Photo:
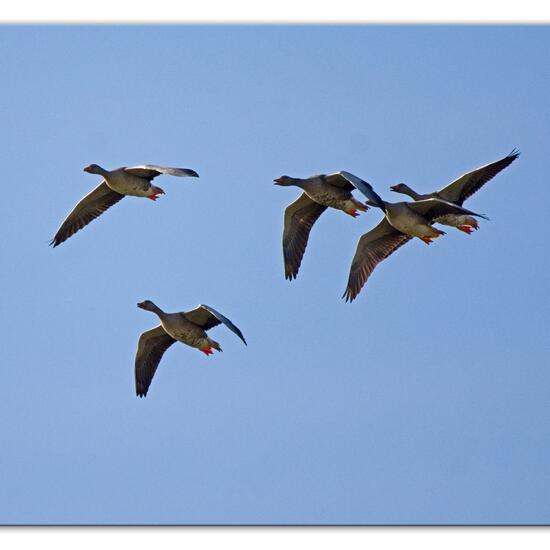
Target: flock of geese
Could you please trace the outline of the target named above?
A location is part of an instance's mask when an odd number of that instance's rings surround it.
[[[300,187],[304,193],[285,209],[282,244],[286,280],[296,279],[306,248],[310,232],[315,222],[327,208],[334,208],[354,217],[372,207],[380,208],[385,215],[375,227],[360,237],[350,270],[348,282],[343,298],[350,302],[356,298],[377,265],[400,247],[415,237],[428,244],[445,233],[432,225],[436,223],[454,227],[468,234],[479,227],[476,218],[489,218],[462,207],[465,201],[519,156],[519,152],[515,149],[507,156],[465,174],[436,192],[420,194],[402,182],[389,188],[394,192],[407,195],[414,201],[392,203],[382,199],[368,182],[346,171],[325,175],[317,175],[305,179],[282,176],[274,180],[275,185]],[[161,324],[140,334],[135,360],[135,383],[137,396],[145,397],[164,352],[177,340],[208,355],[213,354],[213,350],[222,351],[219,344],[208,336],[207,331],[223,323],[247,345],[241,330],[226,317],[204,303],[189,312],[166,313],[149,299],[137,304],[139,308],[152,312],[158,316]],[[152,183],[155,178],[163,174],[181,177],[199,177],[195,170],[145,164],[131,167],[123,167],[109,171],[96,164],[90,164],[83,171],[103,177],[98,186],[79,201],[61,225],[49,245],[57,247],[126,196],[144,197],[154,201],[164,191]],[[368,199],[362,203],[351,194],[356,189]]]

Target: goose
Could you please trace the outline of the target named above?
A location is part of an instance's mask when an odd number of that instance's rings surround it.
[[[159,175],[164,174],[181,177],[198,177],[197,173],[192,169],[164,167],[146,164],[132,167],[122,167],[111,171],[107,170],[96,164],[92,164],[82,169],[88,173],[100,175],[104,178],[97,187],[82,199],[77,204],[66,218],[49,244],[55,248],[99,216],[109,208],[121,200],[125,196],[145,197],[155,201],[159,194],[165,194],[162,189],[152,184],[152,180]]]
[[[300,197],[285,209],[283,236],[282,240],[285,269],[285,279],[291,280],[296,278],[303,258],[312,226],[323,212],[329,207],[341,210],[353,217],[358,217],[358,210],[364,212],[368,210],[368,206],[354,198],[350,192],[355,189],[355,185],[338,173],[326,175],[316,175],[305,179],[282,176],[273,180],[276,185],[283,186],[296,186],[304,190]]]
[[[488,218],[484,215],[473,212],[450,202],[435,198],[431,198],[409,203],[405,202],[391,203],[383,200],[367,182],[348,172],[340,172],[347,179],[354,182],[355,186],[369,198],[369,203],[381,209],[385,215],[381,222],[371,230],[360,237],[350,271],[347,287],[343,297],[350,302],[355,299],[378,263],[387,257],[414,237],[418,237],[428,245],[434,239],[446,233],[430,225],[441,218],[450,214],[459,215],[467,215]]]
[[[408,195],[416,201],[431,198],[435,198],[445,200],[461,206],[467,198],[471,196],[501,171],[512,163],[521,154],[515,149],[506,156],[494,162],[490,163],[464,174],[454,181],[438,191],[425,194],[420,194],[404,183],[400,183],[389,187],[392,191]],[[478,223],[472,216],[448,214],[448,216],[440,217],[437,221],[437,223],[454,227],[470,235],[474,229],[478,229]]]
[[[222,349],[219,344],[208,336],[206,331],[222,323],[233,332],[247,345],[246,341],[241,331],[227,318],[209,306],[201,304],[191,311],[186,312],[166,313],[150,300],[146,300],[137,304],[139,308],[155,313],[160,318],[160,325],[144,332],[140,335],[135,360],[135,372],[136,394],[140,398],[146,396],[153,377],[163,355],[170,346],[177,341],[200,350],[207,356],[213,354],[213,348],[221,353]]]

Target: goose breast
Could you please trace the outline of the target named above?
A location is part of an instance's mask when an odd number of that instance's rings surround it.
[[[172,314],[165,314],[161,320],[161,325],[167,333],[175,339],[190,346],[195,347],[201,344],[207,335],[203,328],[186,319],[185,316],[179,313]]]
[[[143,197],[148,196],[150,192],[151,183],[148,180],[129,173],[122,169],[111,171],[111,173],[105,178],[107,184],[112,190],[124,195]]]

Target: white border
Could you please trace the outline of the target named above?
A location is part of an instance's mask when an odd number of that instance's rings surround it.
[[[426,528],[263,528],[259,527],[245,528],[222,527],[218,528],[161,528],[70,528],[0,528],[0,541],[3,547],[12,550],[31,548],[66,550],[97,550],[98,546],[105,550],[112,548],[120,549],[129,547],[135,550],[157,548],[165,550],[188,548],[198,550],[213,548],[227,550],[235,549],[242,550],[274,550],[299,548],[303,550],[310,548],[317,550],[340,548],[352,550],[399,548],[429,550],[465,550],[496,548],[502,549],[526,547],[530,550],[547,549],[550,536],[550,530],[546,528],[449,528],[442,527]]]
[[[491,0],[462,0],[458,2],[447,2],[431,0],[387,0],[383,2],[372,2],[357,0],[340,0],[333,2],[307,0],[199,0],[189,1],[159,0],[145,2],[141,0],[95,0],[91,2],[78,2],[66,0],[20,0],[16,2],[3,2],[0,8],[0,21],[7,23],[83,23],[199,23],[412,23],[546,23],[550,21],[550,3],[539,0],[523,0],[519,2],[499,2]]]

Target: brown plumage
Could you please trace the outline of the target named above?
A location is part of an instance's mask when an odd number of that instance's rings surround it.
[[[312,227],[322,213],[329,207],[343,211],[354,217],[358,216],[357,211],[366,211],[369,207],[353,197],[351,192],[356,188],[339,173],[325,175],[318,175],[303,179],[283,176],[274,180],[277,185],[286,186],[296,186],[304,190],[301,196],[286,208],[284,218],[284,225],[282,242],[285,272],[285,278],[289,280],[295,279],[298,273]]]
[[[438,198],[462,206],[465,200],[467,199],[501,171],[512,163],[521,154],[514,149],[510,154],[503,158],[464,174],[448,185],[440,190],[432,193],[420,194],[404,183],[400,183],[389,187],[392,191],[408,195],[415,200],[421,200],[429,198]],[[465,215],[457,215],[449,214],[448,216],[439,218],[438,223],[454,227],[470,235],[473,230],[477,230],[479,226],[478,222],[473,217]]]
[[[350,269],[347,287],[343,297],[348,301],[353,301],[359,293],[376,266],[400,247],[410,241],[413,237],[405,234],[392,227],[386,218],[383,218],[379,224],[373,229],[360,237]]]
[[[220,324],[224,324],[246,344],[243,334],[230,320],[212,308],[203,304],[188,312],[166,313],[149,300],[136,304],[141,308],[155,313],[161,321],[160,325],[141,334],[139,340],[135,360],[135,375],[136,395],[140,397],[146,397],[151,382],[164,353],[173,343],[177,341],[198,349],[207,355],[211,355],[214,349],[221,352],[221,347],[217,342],[208,337],[206,331]]]
[[[354,182],[355,186],[368,197],[370,202],[382,210],[385,214],[384,219],[374,228],[360,238],[350,270],[347,287],[343,297],[348,301],[353,301],[357,296],[370,275],[378,264],[413,237],[418,237],[427,244],[445,233],[431,226],[437,219],[450,215],[465,215],[486,217],[449,202],[434,198],[427,199],[410,203],[405,202],[391,203],[382,200],[369,183],[348,172],[341,172],[345,177]]]
[[[461,176],[451,183],[437,192],[430,195],[456,204],[462,206],[465,200],[471,196],[476,192],[486,183],[496,176],[499,172],[510,165],[513,161],[519,157],[520,153],[514,149],[510,154],[496,161],[483,166]]]
[[[136,395],[140,397],[146,397],[148,389],[164,353],[176,340],[166,333],[162,326],[160,325],[152,329],[144,332],[140,336],[135,361],[135,377]]]
[[[166,174],[181,177],[185,176],[198,177],[197,173],[191,169],[163,167],[152,165],[142,165],[134,167],[123,167],[112,171],[106,170],[95,163],[83,169],[87,172],[103,176],[101,183],[91,192],[79,201],[64,221],[50,243],[54,248],[69,238],[126,196],[146,197],[156,201],[158,195],[165,192],[160,188],[152,185],[152,181],[157,175]]]
[[[307,244],[310,232],[313,225],[319,217],[328,207],[317,203],[310,199],[305,192],[300,197],[286,208],[284,218],[283,243],[283,252],[285,268],[285,278],[289,280],[296,278]]]
[[[443,188],[438,191],[424,194],[418,193],[406,184],[402,183],[397,184],[390,187],[392,191],[408,195],[415,200],[420,200],[430,198],[438,198],[462,206],[465,200],[479,190],[482,186],[493,178],[501,171],[512,163],[520,154],[517,150],[513,150],[510,154],[494,162],[478,168],[461,176]]]

